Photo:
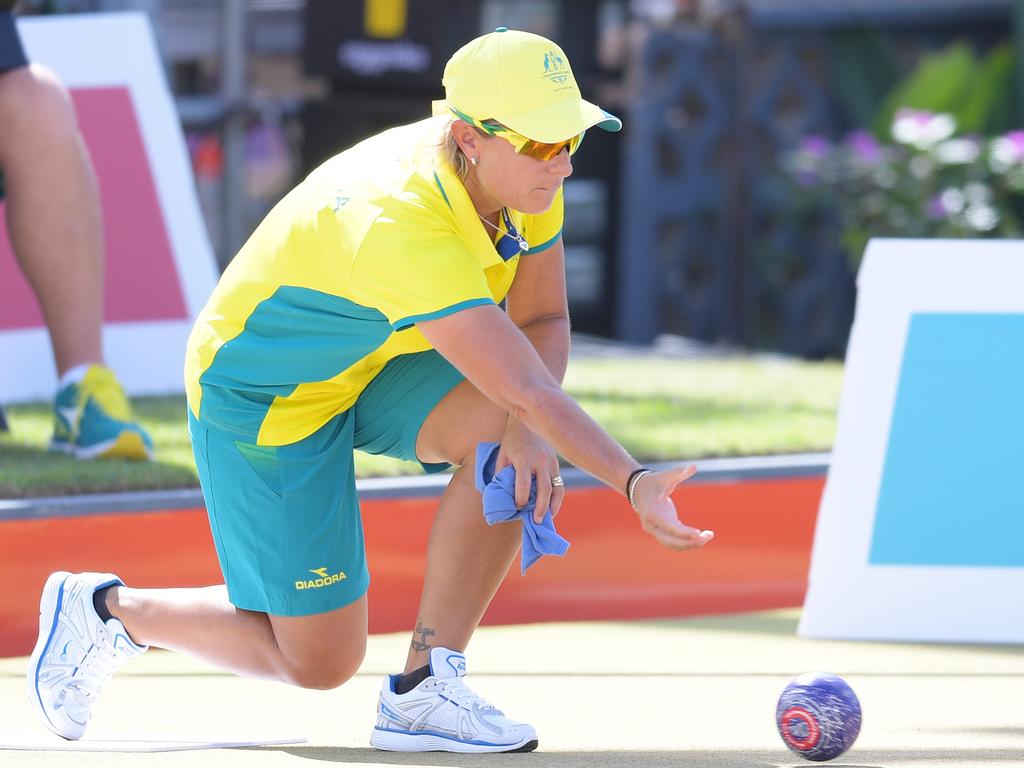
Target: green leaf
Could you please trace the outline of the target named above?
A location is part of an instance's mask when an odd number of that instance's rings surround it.
[[[1005,43],[993,49],[978,66],[978,75],[955,114],[960,131],[964,133],[984,133],[991,134],[1004,132],[1012,129],[1011,100],[1014,66],[1014,53],[1010,43]]]
[[[906,107],[937,112],[949,112],[958,117],[957,113],[969,97],[970,91],[976,88],[981,76],[981,67],[966,44],[958,43],[936,53],[925,55],[912,73],[892,90],[876,117],[874,127],[877,134],[887,136],[895,114],[899,108]]]

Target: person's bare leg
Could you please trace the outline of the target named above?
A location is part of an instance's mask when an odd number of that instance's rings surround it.
[[[431,648],[436,646],[464,650],[521,546],[521,526],[511,524],[488,526],[483,516],[481,495],[474,486],[475,450],[478,442],[501,440],[507,415],[467,382],[463,382],[445,397],[425,420],[417,441],[417,454],[423,461],[461,463],[442,498],[433,523],[427,549],[427,563],[420,606],[405,669],[407,673],[428,663]]]
[[[103,230],[97,182],[68,93],[47,69],[34,65],[0,75],[0,161],[5,177],[8,227],[15,256],[40,305],[49,331],[58,375],[79,364],[103,363],[102,344],[104,256]]]
[[[367,603],[365,595],[349,605],[327,613],[298,617],[282,617],[238,609],[229,603],[225,586],[179,589],[136,589],[125,587],[110,587],[103,596],[108,611],[123,623],[130,636],[138,643],[186,653],[238,674],[277,680],[308,688],[328,689],[336,687],[355,674],[365,654],[367,627]]]

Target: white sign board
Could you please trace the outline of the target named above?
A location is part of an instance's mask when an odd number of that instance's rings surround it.
[[[875,240],[869,245],[858,279],[857,310],[847,356],[836,441],[817,524],[808,590],[799,634],[819,638],[1002,643],[1024,640],[1024,241]]]

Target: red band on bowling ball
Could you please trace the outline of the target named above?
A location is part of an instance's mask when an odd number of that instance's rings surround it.
[[[821,736],[820,727],[815,717],[808,710],[798,707],[791,707],[782,714],[782,734],[787,743],[798,750],[805,751],[811,749],[817,745]],[[805,724],[808,730],[806,737],[798,738],[791,730],[791,724],[795,721],[799,721]]]

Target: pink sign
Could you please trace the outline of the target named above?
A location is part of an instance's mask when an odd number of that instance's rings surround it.
[[[189,319],[152,173],[129,90],[124,87],[72,88],[72,96],[81,128],[99,180],[106,242],[105,319],[108,323]],[[40,327],[44,324],[34,295],[23,278],[11,251],[6,224],[6,206],[0,204],[0,330]]]

